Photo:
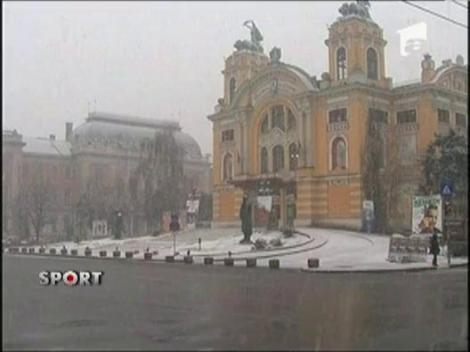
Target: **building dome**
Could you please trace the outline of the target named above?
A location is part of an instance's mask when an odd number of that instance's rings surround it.
[[[166,131],[172,131],[177,143],[185,152],[186,158],[194,160],[202,159],[202,155],[200,147],[194,138],[188,134],[181,131],[181,128],[177,122],[165,120],[159,120],[123,115],[96,112],[90,113],[85,123],[77,127],[73,132],[75,141],[82,140],[121,140],[140,143],[144,140],[152,140],[156,133],[160,133]]]

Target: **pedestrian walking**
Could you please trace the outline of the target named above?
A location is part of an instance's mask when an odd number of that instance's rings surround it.
[[[198,242],[199,252],[201,249],[201,245],[202,241],[201,238],[198,238]]]
[[[440,252],[440,249],[438,239],[437,231],[434,231],[430,241],[430,252],[433,256],[432,266],[436,267],[438,266],[437,261],[437,256]]]

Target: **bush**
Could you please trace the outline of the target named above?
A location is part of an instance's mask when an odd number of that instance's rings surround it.
[[[262,250],[266,248],[267,246],[267,241],[261,238],[260,238],[256,240],[254,244],[255,249],[260,250]]]
[[[275,238],[273,239],[269,242],[271,246],[275,247],[279,247],[283,245],[281,239],[279,238]]]

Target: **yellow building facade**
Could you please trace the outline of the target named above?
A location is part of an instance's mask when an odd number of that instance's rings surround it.
[[[371,18],[367,6],[347,3],[340,9],[341,17],[331,24],[326,42],[330,69],[318,79],[300,68],[281,61],[281,49],[273,48],[267,57],[261,45],[262,36],[255,24],[251,22],[251,41],[239,41],[235,44],[236,50],[226,59],[224,71],[224,95],[219,100],[214,113],[208,116],[213,123],[213,226],[235,226],[240,223],[239,212],[244,192],[254,200],[265,194],[272,195],[272,210],[268,217],[280,228],[287,226],[290,206],[295,208],[295,226],[315,225],[359,229],[361,225],[362,203],[365,198],[362,177],[364,148],[368,121],[373,118],[380,123],[386,136],[391,126],[396,126],[399,132],[400,158],[403,174],[398,207],[404,213],[400,220],[404,223],[411,222],[411,197],[416,191],[420,182],[419,163],[427,145],[433,140],[435,133],[446,133],[450,128],[466,134],[468,122],[467,111],[467,85],[468,69],[459,55],[455,63],[447,59],[438,69],[430,56],[426,55],[422,62],[420,82],[403,86],[393,86],[392,79],[386,76],[385,43],[382,28]],[[264,221],[255,216],[258,225]],[[388,168],[385,159],[383,167]]]

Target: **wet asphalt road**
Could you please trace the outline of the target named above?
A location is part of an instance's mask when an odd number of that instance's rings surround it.
[[[310,274],[292,270],[272,270],[265,268],[253,268],[134,262],[3,255],[3,348],[18,350],[62,350],[66,349],[141,350],[179,349],[206,350],[236,349],[289,350],[405,350],[468,349],[468,291],[467,268],[407,273]],[[44,287],[39,284],[38,273],[43,270],[101,270],[105,272],[102,286],[84,287]]]

